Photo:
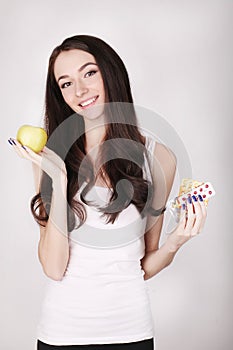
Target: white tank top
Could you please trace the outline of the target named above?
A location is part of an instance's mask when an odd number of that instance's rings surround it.
[[[37,338],[45,343],[53,345],[77,345],[123,343],[128,343],[153,338],[154,334],[153,327],[153,319],[150,306],[148,290],[140,262],[145,253],[145,245],[144,238],[146,217],[142,220],[133,203],[120,213],[114,224],[106,224],[104,220],[100,218],[100,214],[94,207],[85,205],[87,212],[87,220],[80,228],[71,232],[69,240],[70,250],[70,258],[63,279],[59,282],[46,277],[47,283],[37,328]],[[104,249],[91,247],[84,242],[86,236],[102,234],[104,238],[112,229],[111,243],[113,237],[122,235],[126,226],[128,237],[132,232],[131,243],[120,246],[120,241],[116,241],[116,247]],[[106,200],[110,190],[104,187],[94,186],[97,194]],[[155,146],[155,140],[146,136],[146,147],[151,155]],[[150,167],[146,161],[142,171],[151,179],[150,169],[152,158],[149,158]],[[127,225],[131,219],[132,225]]]

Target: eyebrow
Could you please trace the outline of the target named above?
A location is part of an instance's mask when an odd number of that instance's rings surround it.
[[[92,62],[88,62],[86,63],[79,68],[78,71],[79,72],[80,72],[89,65],[97,65],[97,64]],[[64,76],[60,76],[57,81],[58,84],[59,80],[66,78],[70,78],[69,77],[68,75],[62,75]]]

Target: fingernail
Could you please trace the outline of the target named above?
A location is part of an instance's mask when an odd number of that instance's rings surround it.
[[[182,204],[183,211],[184,210],[185,210],[186,207],[185,204]]]
[[[10,143],[11,146],[12,144],[12,143],[8,138],[8,142]]]
[[[188,201],[191,205],[192,201],[192,200],[190,196],[188,196]]]
[[[193,195],[192,197],[196,203],[197,199],[195,195]]]
[[[10,138],[10,140],[15,146],[16,144],[14,140]]]
[[[199,200],[202,201],[203,201],[203,199],[201,195],[198,195]]]
[[[21,147],[25,149],[26,150],[27,150],[22,144]]]

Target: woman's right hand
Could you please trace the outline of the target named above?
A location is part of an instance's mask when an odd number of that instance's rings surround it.
[[[202,230],[206,221],[207,215],[207,210],[205,202],[203,200],[202,196],[198,195],[198,196],[193,195],[192,197],[189,197],[185,204],[182,205],[181,213],[179,222],[173,231],[169,233],[167,240],[171,246],[175,247],[175,250],[180,247],[189,240],[194,237],[198,235]]]
[[[37,153],[33,151],[28,147],[24,146],[22,148],[22,144],[15,139],[11,138],[8,140],[10,140],[14,149],[18,155],[22,158],[24,158],[30,160],[45,172],[46,172],[53,182],[56,181],[62,177],[63,177],[67,178],[67,174],[65,162],[52,150],[45,146],[41,152]]]

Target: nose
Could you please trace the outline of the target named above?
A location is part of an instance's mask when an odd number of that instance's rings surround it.
[[[88,90],[84,83],[79,81],[79,82],[76,83],[75,89],[75,93],[77,97],[81,97],[82,96],[86,93],[88,92]]]

